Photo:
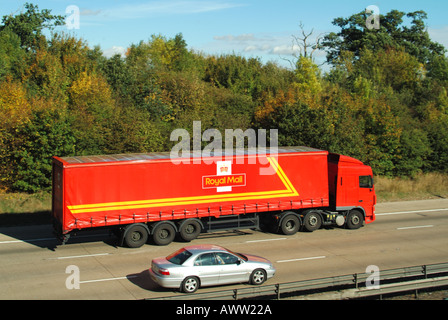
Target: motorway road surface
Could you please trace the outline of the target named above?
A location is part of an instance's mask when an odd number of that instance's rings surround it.
[[[250,230],[236,233],[204,234],[191,243],[198,244],[211,243],[221,245],[238,252],[247,252],[265,257],[272,261],[277,269],[276,275],[265,284],[270,284],[365,272],[368,265],[377,265],[381,270],[419,265],[448,262],[448,199],[377,204],[377,221],[358,230],[348,230],[340,228],[323,229],[310,233],[300,232],[292,236],[287,236]],[[140,299],[175,295],[180,293],[159,287],[149,278],[148,270],[152,258],[167,255],[187,244],[176,241],[164,248],[149,244],[137,249],[116,247],[116,238],[102,232],[79,233],[64,246],[57,246],[50,225],[11,228],[0,228],[0,299]],[[248,286],[248,284],[233,285],[200,289],[198,292],[225,290]],[[73,288],[76,275],[79,269],[79,289]]]

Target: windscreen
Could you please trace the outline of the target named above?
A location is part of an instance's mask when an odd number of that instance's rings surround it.
[[[248,261],[248,258],[244,255],[243,254],[234,252],[228,249],[225,249],[230,253],[231,253],[236,256],[245,261]]]

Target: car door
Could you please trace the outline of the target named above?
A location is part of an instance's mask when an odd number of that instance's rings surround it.
[[[219,284],[235,283],[242,282],[247,282],[249,278],[248,269],[247,271],[246,265],[243,261],[234,255],[229,253],[221,252],[216,252],[216,257],[218,264],[219,262],[220,269]]]
[[[210,285],[215,285],[219,283],[220,265],[218,265],[215,255],[215,253],[206,253],[199,255],[196,259],[193,264],[196,275],[200,277],[201,285],[205,286]]]

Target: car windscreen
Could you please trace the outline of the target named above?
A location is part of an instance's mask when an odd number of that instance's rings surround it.
[[[243,260],[244,261],[248,261],[248,258],[244,255],[243,254],[234,252],[228,249],[225,249],[230,253],[231,253],[236,256]]]
[[[181,265],[190,257],[192,256],[192,253],[187,250],[183,249],[181,249],[166,257],[166,258],[168,261],[174,264]]]

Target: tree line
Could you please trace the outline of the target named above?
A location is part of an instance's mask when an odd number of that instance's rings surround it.
[[[181,33],[172,38],[156,35],[129,47],[125,56],[104,57],[100,47],[91,47],[83,40],[57,30],[64,22],[64,17],[52,15],[50,10],[40,10],[36,5],[26,4],[23,13],[4,16],[0,27],[0,188],[10,191],[34,192],[51,189],[51,156],[62,156],[169,151],[174,143],[169,138],[173,129],[182,128],[192,132],[193,121],[201,121],[202,129],[216,128],[222,132],[231,128],[278,129],[280,146],[305,145],[355,157],[372,166],[376,175],[395,176],[412,176],[421,172],[448,172],[448,62],[445,48],[430,39],[424,22],[427,17],[424,11],[406,13],[395,10],[382,16],[380,30],[368,30],[365,25],[366,15],[363,11],[346,18],[336,18],[333,22],[341,31],[328,34],[316,45],[327,52],[329,71],[325,72],[307,55],[297,55],[291,68],[285,68],[273,62],[263,63],[259,58],[246,58],[236,54],[224,55],[205,55],[189,49]],[[49,37],[43,34],[46,29],[54,30]]]

